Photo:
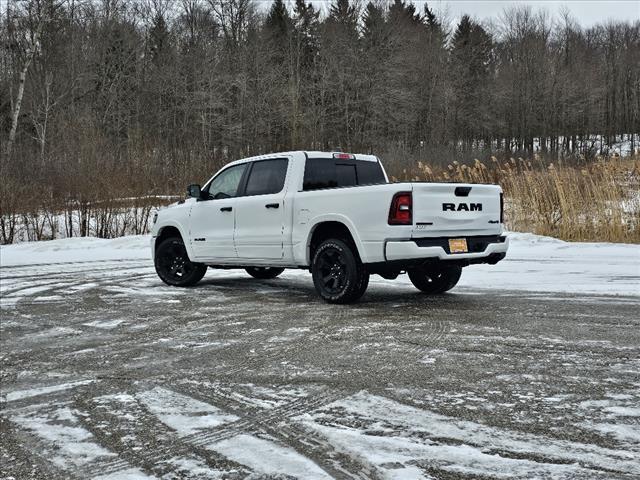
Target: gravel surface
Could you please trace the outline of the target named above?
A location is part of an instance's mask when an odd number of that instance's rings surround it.
[[[640,298],[496,291],[460,287],[443,296],[427,297],[406,284],[374,280],[360,303],[350,306],[326,305],[315,296],[310,276],[294,272],[274,280],[258,281],[239,271],[211,271],[195,289],[176,289],[162,285],[146,260],[115,261],[111,260],[2,268],[0,478],[82,478],[125,479],[150,478],[450,479],[507,478],[640,479]]]

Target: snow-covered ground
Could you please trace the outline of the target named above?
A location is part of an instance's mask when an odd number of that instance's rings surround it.
[[[476,265],[465,268],[459,287],[483,289],[618,295],[640,295],[640,245],[626,244],[566,242],[557,239],[526,233],[510,233],[510,249],[505,260],[496,265]],[[150,260],[150,236],[129,236],[115,239],[75,238],[41,242],[31,242],[0,247],[0,266],[5,267],[24,265],[40,265],[73,262],[117,260]],[[387,281],[375,276],[372,281],[391,285],[410,282],[405,275],[394,281]],[[283,276],[309,275],[304,271],[288,270]],[[219,275],[224,276],[226,272],[222,271]]]
[[[616,155],[624,157],[632,155],[638,152],[638,147],[640,144],[640,134],[627,134],[617,135],[612,138],[610,145],[607,145],[605,136],[597,134],[591,134],[581,138],[577,138],[574,146],[571,138],[559,137],[557,139],[559,145],[567,145],[568,151],[560,151],[559,154],[569,154],[572,150],[578,153],[594,155]],[[533,152],[543,152],[542,146],[546,139],[549,146],[549,139],[533,137]],[[492,141],[490,146],[498,151],[502,149],[506,139],[501,139],[499,146],[496,141]],[[484,140],[477,140],[474,145],[478,149],[486,148],[486,144]],[[517,145],[514,140],[508,148],[513,152],[518,152]],[[461,148],[463,143],[459,140],[458,144]]]

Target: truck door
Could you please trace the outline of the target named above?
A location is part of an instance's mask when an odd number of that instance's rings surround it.
[[[289,162],[287,158],[278,158],[252,162],[244,191],[236,200],[235,208],[236,212],[236,220],[234,238],[236,250],[240,259],[282,259],[284,254],[285,208],[284,202],[286,190],[286,178]]]
[[[248,164],[239,164],[223,170],[203,189],[202,200],[195,203],[190,212],[190,241],[197,260],[202,261],[214,261],[218,259],[236,259],[237,255],[234,247],[233,238],[235,223],[235,208],[236,196],[244,174]]]

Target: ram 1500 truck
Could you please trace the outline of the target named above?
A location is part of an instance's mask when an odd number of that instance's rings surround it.
[[[188,187],[188,198],[159,211],[154,219],[151,246],[156,272],[165,283],[175,286],[192,286],[202,278],[208,268],[241,268],[257,279],[273,279],[287,268],[310,269],[316,290],[323,299],[332,303],[349,303],[364,295],[371,273],[392,280],[405,271],[417,289],[430,294],[442,293],[456,286],[464,266],[481,263],[495,264],[504,258],[508,248],[508,239],[503,234],[503,201],[501,188],[497,185],[415,182],[390,183],[377,156],[329,152],[298,151],[259,156],[235,161],[225,166],[201,187],[195,184]]]

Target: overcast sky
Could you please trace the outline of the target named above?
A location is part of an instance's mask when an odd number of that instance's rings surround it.
[[[546,9],[553,15],[557,15],[563,7],[567,8],[574,18],[583,26],[590,26],[611,19],[627,21],[640,20],[640,0],[575,0],[571,1],[563,0],[522,0],[518,1],[508,0],[475,1],[471,0],[432,0],[427,3],[438,10],[448,12],[452,19],[458,19],[465,13],[482,20],[491,17],[497,17],[505,7],[521,4],[531,5],[535,9]]]
[[[640,0],[427,0],[428,5],[438,12],[443,13],[453,22],[457,22],[462,15],[466,13],[480,20],[491,18],[497,18],[506,7],[523,4],[530,5],[535,9],[546,8],[552,15],[556,15],[564,5],[582,26],[590,26],[611,19],[627,21],[635,21],[640,20]],[[333,0],[306,0],[312,2],[325,13]],[[262,8],[268,9],[273,0],[254,0]],[[426,0],[413,0],[422,12],[425,1]],[[0,7],[4,11],[8,2],[16,0],[0,0]],[[286,0],[291,8],[296,0]],[[366,4],[370,0],[361,0],[362,4]]]
[[[448,18],[455,22],[465,13],[480,20],[484,20],[491,17],[496,19],[505,7],[524,4],[530,5],[535,9],[546,9],[553,15],[557,15],[562,7],[566,7],[580,24],[587,27],[605,21],[610,18],[618,20],[629,21],[640,20],[640,0],[474,0],[427,0],[428,5],[435,10],[446,13]],[[310,0],[317,6],[321,8],[326,12],[332,0]],[[413,0],[422,11],[425,2],[424,0]],[[269,5],[273,0],[258,0],[264,4]],[[362,0],[363,5],[370,0]],[[288,1],[293,4],[293,0]]]

